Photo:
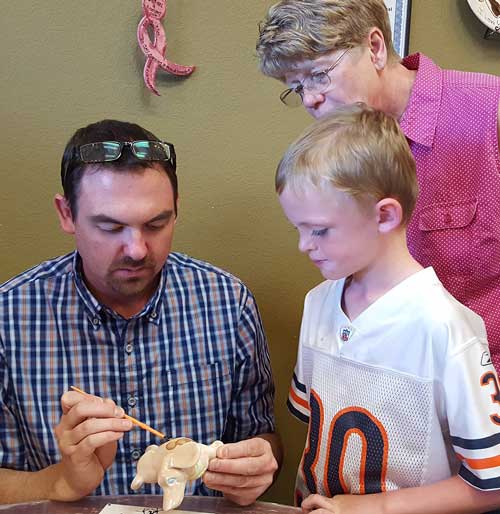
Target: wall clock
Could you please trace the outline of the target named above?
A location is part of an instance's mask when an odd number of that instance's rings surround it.
[[[484,37],[487,38],[496,33],[496,34],[500,33],[500,0],[467,0],[470,8],[481,22],[485,25],[487,29]]]

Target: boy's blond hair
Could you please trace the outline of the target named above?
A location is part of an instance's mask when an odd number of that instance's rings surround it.
[[[277,168],[275,183],[277,193],[281,194],[286,186],[297,192],[309,185],[320,188],[326,184],[330,184],[358,200],[361,206],[368,206],[384,198],[394,198],[401,204],[403,212],[403,225],[407,225],[415,206],[418,190],[414,159],[406,139],[395,118],[359,103],[337,109],[334,113],[314,123],[289,147]]]
[[[303,60],[312,60],[323,54],[342,49],[352,48],[361,45],[372,28],[376,27],[380,29],[384,37],[390,62],[401,60],[393,46],[389,16],[383,0],[282,0],[270,7],[266,18],[259,25],[259,36],[256,49],[260,60],[261,71],[266,75],[282,80],[286,72],[292,70],[297,63]]]

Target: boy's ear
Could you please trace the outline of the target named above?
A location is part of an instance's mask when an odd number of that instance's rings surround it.
[[[367,37],[370,54],[371,59],[374,66],[377,71],[382,71],[386,67],[387,61],[387,49],[383,34],[381,30],[376,27],[372,27]]]
[[[403,210],[401,204],[396,199],[390,198],[385,198],[376,203],[377,219],[380,233],[387,233],[401,227],[403,219]]]
[[[75,228],[72,213],[66,198],[60,194],[56,194],[54,198],[54,205],[58,216],[61,229],[65,232],[69,234],[75,234]]]

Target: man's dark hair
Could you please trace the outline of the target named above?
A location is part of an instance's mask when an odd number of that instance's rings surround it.
[[[81,145],[104,141],[130,141],[141,140],[160,141],[155,135],[138,125],[133,123],[107,119],[88,125],[77,130],[68,142],[64,151],[61,163],[61,180],[65,197],[70,207],[73,218],[77,215],[77,203],[80,183],[86,168],[93,165],[81,162],[79,149]],[[138,159],[128,147],[124,147],[120,158],[114,161],[95,164],[95,166],[117,171],[125,170],[130,171],[145,169],[151,167],[161,167],[166,173],[173,188],[175,211],[177,212],[178,187],[176,171],[169,161],[150,161]]]

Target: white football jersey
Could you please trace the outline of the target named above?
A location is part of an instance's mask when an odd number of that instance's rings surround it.
[[[310,425],[297,477],[296,490],[298,505],[308,494],[317,493],[330,497],[341,493],[364,494],[424,485],[458,474],[471,485],[480,489],[500,489],[500,394],[498,377],[491,362],[483,320],[457,301],[445,290],[432,268],[426,268],[403,281],[377,300],[351,322],[341,309],[341,300],[345,280],[323,282],[306,295],[297,360],[288,402],[290,412]]]

